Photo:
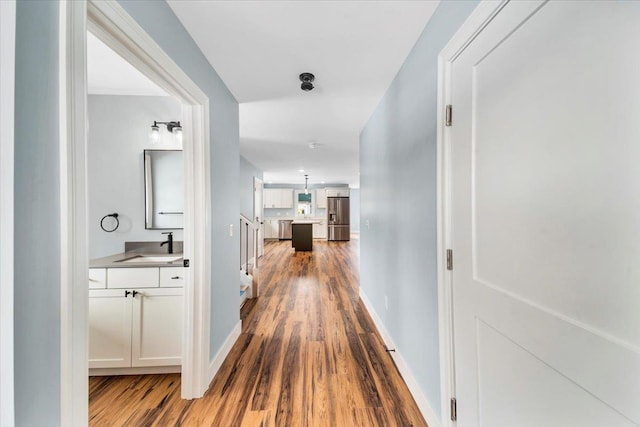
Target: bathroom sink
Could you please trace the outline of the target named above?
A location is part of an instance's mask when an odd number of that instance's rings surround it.
[[[182,258],[182,255],[151,255],[147,256],[143,255],[139,255],[131,258],[124,259],[117,262],[130,263],[166,263],[176,261]]]

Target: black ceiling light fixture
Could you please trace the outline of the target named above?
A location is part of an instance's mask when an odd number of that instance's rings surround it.
[[[313,82],[315,80],[315,76],[311,73],[306,72],[299,74],[299,78],[302,83],[300,88],[304,91],[310,91],[315,88],[314,87]]]

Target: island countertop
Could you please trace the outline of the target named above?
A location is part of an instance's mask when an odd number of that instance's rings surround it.
[[[293,220],[292,224],[320,224],[321,222],[321,220],[317,219],[296,219],[294,220]]]

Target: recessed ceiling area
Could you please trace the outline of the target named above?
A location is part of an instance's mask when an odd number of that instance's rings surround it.
[[[359,134],[387,89],[438,5],[437,1],[199,1],[170,0],[168,3],[240,104],[240,150],[242,155],[264,171],[264,180],[280,183],[304,183],[304,173],[309,174],[309,183],[346,183],[353,187],[359,187]],[[299,74],[309,72],[315,74],[314,89],[308,92],[301,91]],[[309,147],[312,142],[316,144],[315,150]]]
[[[168,96],[168,94],[91,33],[87,31],[87,79],[88,93],[95,95],[130,95],[153,96]]]

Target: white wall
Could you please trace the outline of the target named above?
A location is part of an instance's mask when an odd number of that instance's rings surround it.
[[[90,95],[88,101],[89,130],[88,135],[89,244],[91,259],[123,252],[125,241],[162,241],[167,239],[161,231],[174,231],[174,240],[183,240],[183,230],[145,230],[145,223],[143,149],[182,149],[180,142],[162,126],[160,138],[157,144],[150,143],[148,135],[152,121],[180,121],[181,104],[172,97],[146,96]],[[103,216],[116,211],[119,215],[120,226],[116,231],[109,233],[100,229],[100,221]]]

